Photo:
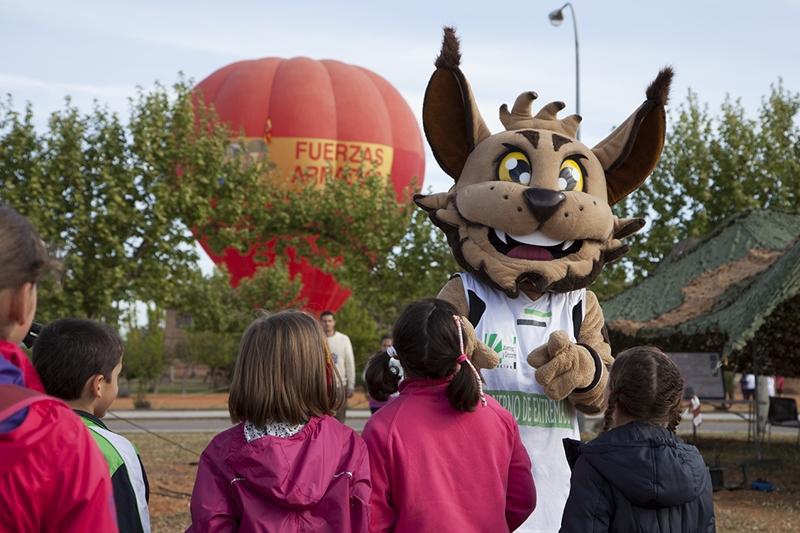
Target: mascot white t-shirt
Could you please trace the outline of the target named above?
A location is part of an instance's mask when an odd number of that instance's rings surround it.
[[[566,400],[556,401],[548,398],[534,378],[536,370],[527,363],[526,358],[533,349],[546,343],[552,331],[564,330],[575,343],[576,318],[582,320],[585,289],[564,293],[547,293],[534,302],[523,293],[513,300],[501,292],[486,286],[469,273],[459,273],[472,316],[481,303],[490,311],[483,313],[477,323],[473,323],[478,338],[500,355],[500,364],[494,369],[480,371],[486,382],[486,391],[513,414],[519,425],[521,438],[531,458],[533,475],[538,497],[536,510],[518,531],[540,532],[553,531],[552,524],[559,524],[569,492],[570,469],[565,457],[562,438],[580,439],[575,408]]]

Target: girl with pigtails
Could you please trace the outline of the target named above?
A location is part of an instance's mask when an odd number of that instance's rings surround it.
[[[561,532],[608,532],[649,531],[695,533],[715,532],[715,524],[710,476],[703,459],[696,447],[684,443],[675,433],[681,419],[681,402],[684,385],[680,372],[672,360],[655,347],[634,347],[619,354],[611,368],[607,391],[608,399],[602,435],[587,444],[571,439],[564,440],[567,459],[572,469],[571,488],[562,519]]]
[[[481,376],[471,360],[496,357],[493,351],[477,340],[472,325],[449,303],[440,299],[426,299],[409,304],[396,322],[393,333],[394,347],[372,357],[365,375],[371,397],[381,400],[399,389],[400,395],[372,416],[362,434],[369,450],[372,485],[370,531],[379,532],[467,531],[474,532],[512,531],[523,523],[536,507],[536,494],[530,460],[520,438],[518,426],[511,414],[483,392]],[[392,359],[400,363],[404,375],[402,382]]]

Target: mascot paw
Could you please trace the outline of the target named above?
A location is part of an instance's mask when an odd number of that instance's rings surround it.
[[[485,344],[478,339],[473,327],[467,318],[462,316],[461,321],[464,326],[466,346],[465,347],[466,352],[469,356],[472,363],[477,369],[491,369],[497,366],[500,362],[499,355]]]
[[[572,342],[565,331],[556,331],[551,334],[547,344],[534,349],[528,356],[528,363],[536,369],[535,379],[542,386],[546,395],[554,400],[562,400],[571,394],[574,390],[588,386],[592,381],[595,374],[595,363],[593,358],[586,349]]]

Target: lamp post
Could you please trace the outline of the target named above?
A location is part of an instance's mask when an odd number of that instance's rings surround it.
[[[558,26],[564,21],[564,9],[568,7],[571,11],[574,31],[575,51],[575,74],[576,96],[576,113],[580,116],[580,92],[579,69],[579,51],[577,27],[576,19],[574,9],[571,3],[567,2],[560,8],[549,13],[548,17],[552,25]],[[580,131],[578,130],[577,135],[577,139],[580,140]]]

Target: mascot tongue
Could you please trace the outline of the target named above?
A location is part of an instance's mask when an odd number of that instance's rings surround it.
[[[531,260],[549,261],[555,259],[551,253],[547,248],[533,245],[522,244],[516,246],[507,252],[507,257]]]

